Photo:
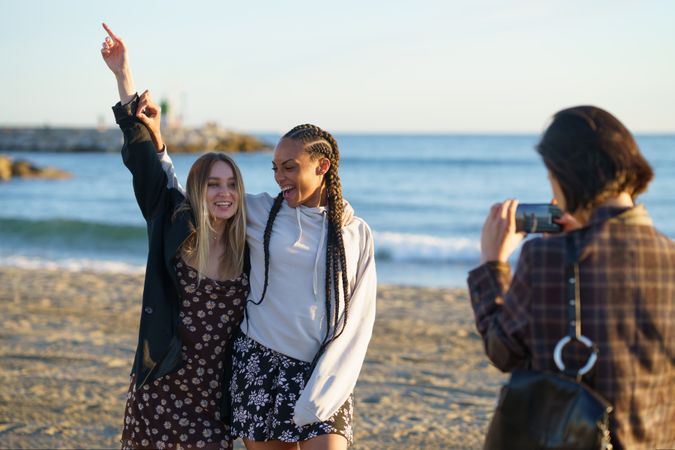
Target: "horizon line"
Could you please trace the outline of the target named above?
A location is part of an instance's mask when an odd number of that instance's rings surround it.
[[[435,136],[448,135],[469,136],[480,135],[487,136],[491,135],[495,136],[502,135],[525,136],[540,135],[544,130],[424,130],[362,130],[336,129],[331,131],[332,134],[351,135],[388,135],[413,136],[426,135]],[[108,130],[118,128],[113,124],[102,126],[97,125],[51,124],[52,123],[34,124],[10,124],[0,123],[0,129],[5,128],[66,129],[101,129]],[[217,124],[226,130],[241,133],[246,133],[256,135],[283,135],[286,131],[266,130],[247,130],[239,128],[225,126]],[[675,136],[675,129],[671,130],[630,130],[632,134],[638,135],[661,136]],[[207,124],[205,123],[201,125],[185,125],[184,128],[199,128]]]

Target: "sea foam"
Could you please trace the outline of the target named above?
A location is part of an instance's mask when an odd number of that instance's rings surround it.
[[[104,273],[117,273],[140,274],[144,273],[146,267],[118,261],[91,259],[77,259],[73,258],[57,259],[51,259],[36,257],[32,257],[17,255],[0,257],[0,267],[12,267],[35,270],[41,269],[54,270],[63,270],[75,272],[88,271]]]
[[[374,232],[376,254],[376,258],[383,261],[405,261],[410,262],[433,263],[471,262],[479,260],[480,255],[480,243],[476,240],[459,237],[441,237],[417,234],[407,234],[391,232]]]

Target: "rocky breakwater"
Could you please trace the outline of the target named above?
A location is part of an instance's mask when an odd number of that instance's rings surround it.
[[[272,145],[253,136],[224,129],[214,123],[208,123],[202,127],[198,128],[174,127],[168,127],[162,130],[164,140],[170,148],[172,152],[192,152],[215,151],[229,152],[233,153],[240,152],[253,152],[273,149]]]
[[[120,150],[123,140],[121,131],[116,128],[107,129],[87,128],[61,128],[43,127],[39,128],[19,127],[0,127],[0,151],[25,152],[116,152]],[[168,127],[162,131],[164,139],[172,153],[181,152],[223,151],[228,152],[249,152],[272,149],[271,145],[251,135],[244,134],[225,129],[214,123],[210,123],[200,127]]]
[[[25,160],[13,160],[9,157],[4,155],[0,155],[0,181],[9,181],[12,177],[29,178],[64,179],[73,177],[71,173],[52,167],[39,167]]]

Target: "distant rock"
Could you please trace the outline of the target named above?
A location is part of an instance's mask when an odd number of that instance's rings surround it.
[[[123,142],[123,137],[120,129],[74,128],[59,128],[43,127],[39,128],[19,127],[14,128],[6,127],[0,127],[0,151],[65,152],[116,152],[121,149]],[[222,151],[227,152],[249,152],[272,149],[271,145],[251,135],[244,134],[225,129],[212,122],[202,127],[195,128],[189,127],[180,127],[168,128],[162,131],[164,140],[172,153],[184,152]]]
[[[240,152],[250,152],[273,149],[270,144],[259,139],[254,136],[240,133],[225,129],[214,123],[208,123],[202,127],[198,128],[172,127],[162,130],[162,135],[165,142],[171,152],[193,152],[216,151],[229,152],[233,153]]]
[[[101,130],[93,128],[57,128],[45,127],[37,128],[21,127],[13,128],[5,127],[0,129],[0,151],[57,152],[94,152],[117,151],[121,148],[123,140],[120,130],[108,129]]]
[[[10,158],[4,155],[0,155],[0,181],[6,181],[12,178],[12,162]]]
[[[20,160],[12,161],[12,159],[4,155],[0,155],[0,181],[9,181],[12,177],[29,178],[62,179],[72,178],[72,174],[54,167],[39,167],[28,161],[24,160]]]

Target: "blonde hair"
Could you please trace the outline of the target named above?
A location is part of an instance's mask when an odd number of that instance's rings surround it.
[[[231,278],[241,273],[244,266],[244,254],[246,235],[246,220],[245,193],[242,175],[234,160],[223,153],[211,152],[203,155],[195,161],[191,168],[187,179],[186,200],[175,212],[190,211],[194,219],[190,234],[182,244],[181,249],[188,257],[196,261],[196,267],[200,280],[204,278],[210,251],[210,242],[214,237],[215,230],[212,225],[208,207],[206,191],[211,169],[216,162],[221,161],[229,165],[233,171],[237,192],[239,196],[238,208],[234,216],[227,221],[223,233],[225,252],[220,264],[218,272],[222,278]]]

